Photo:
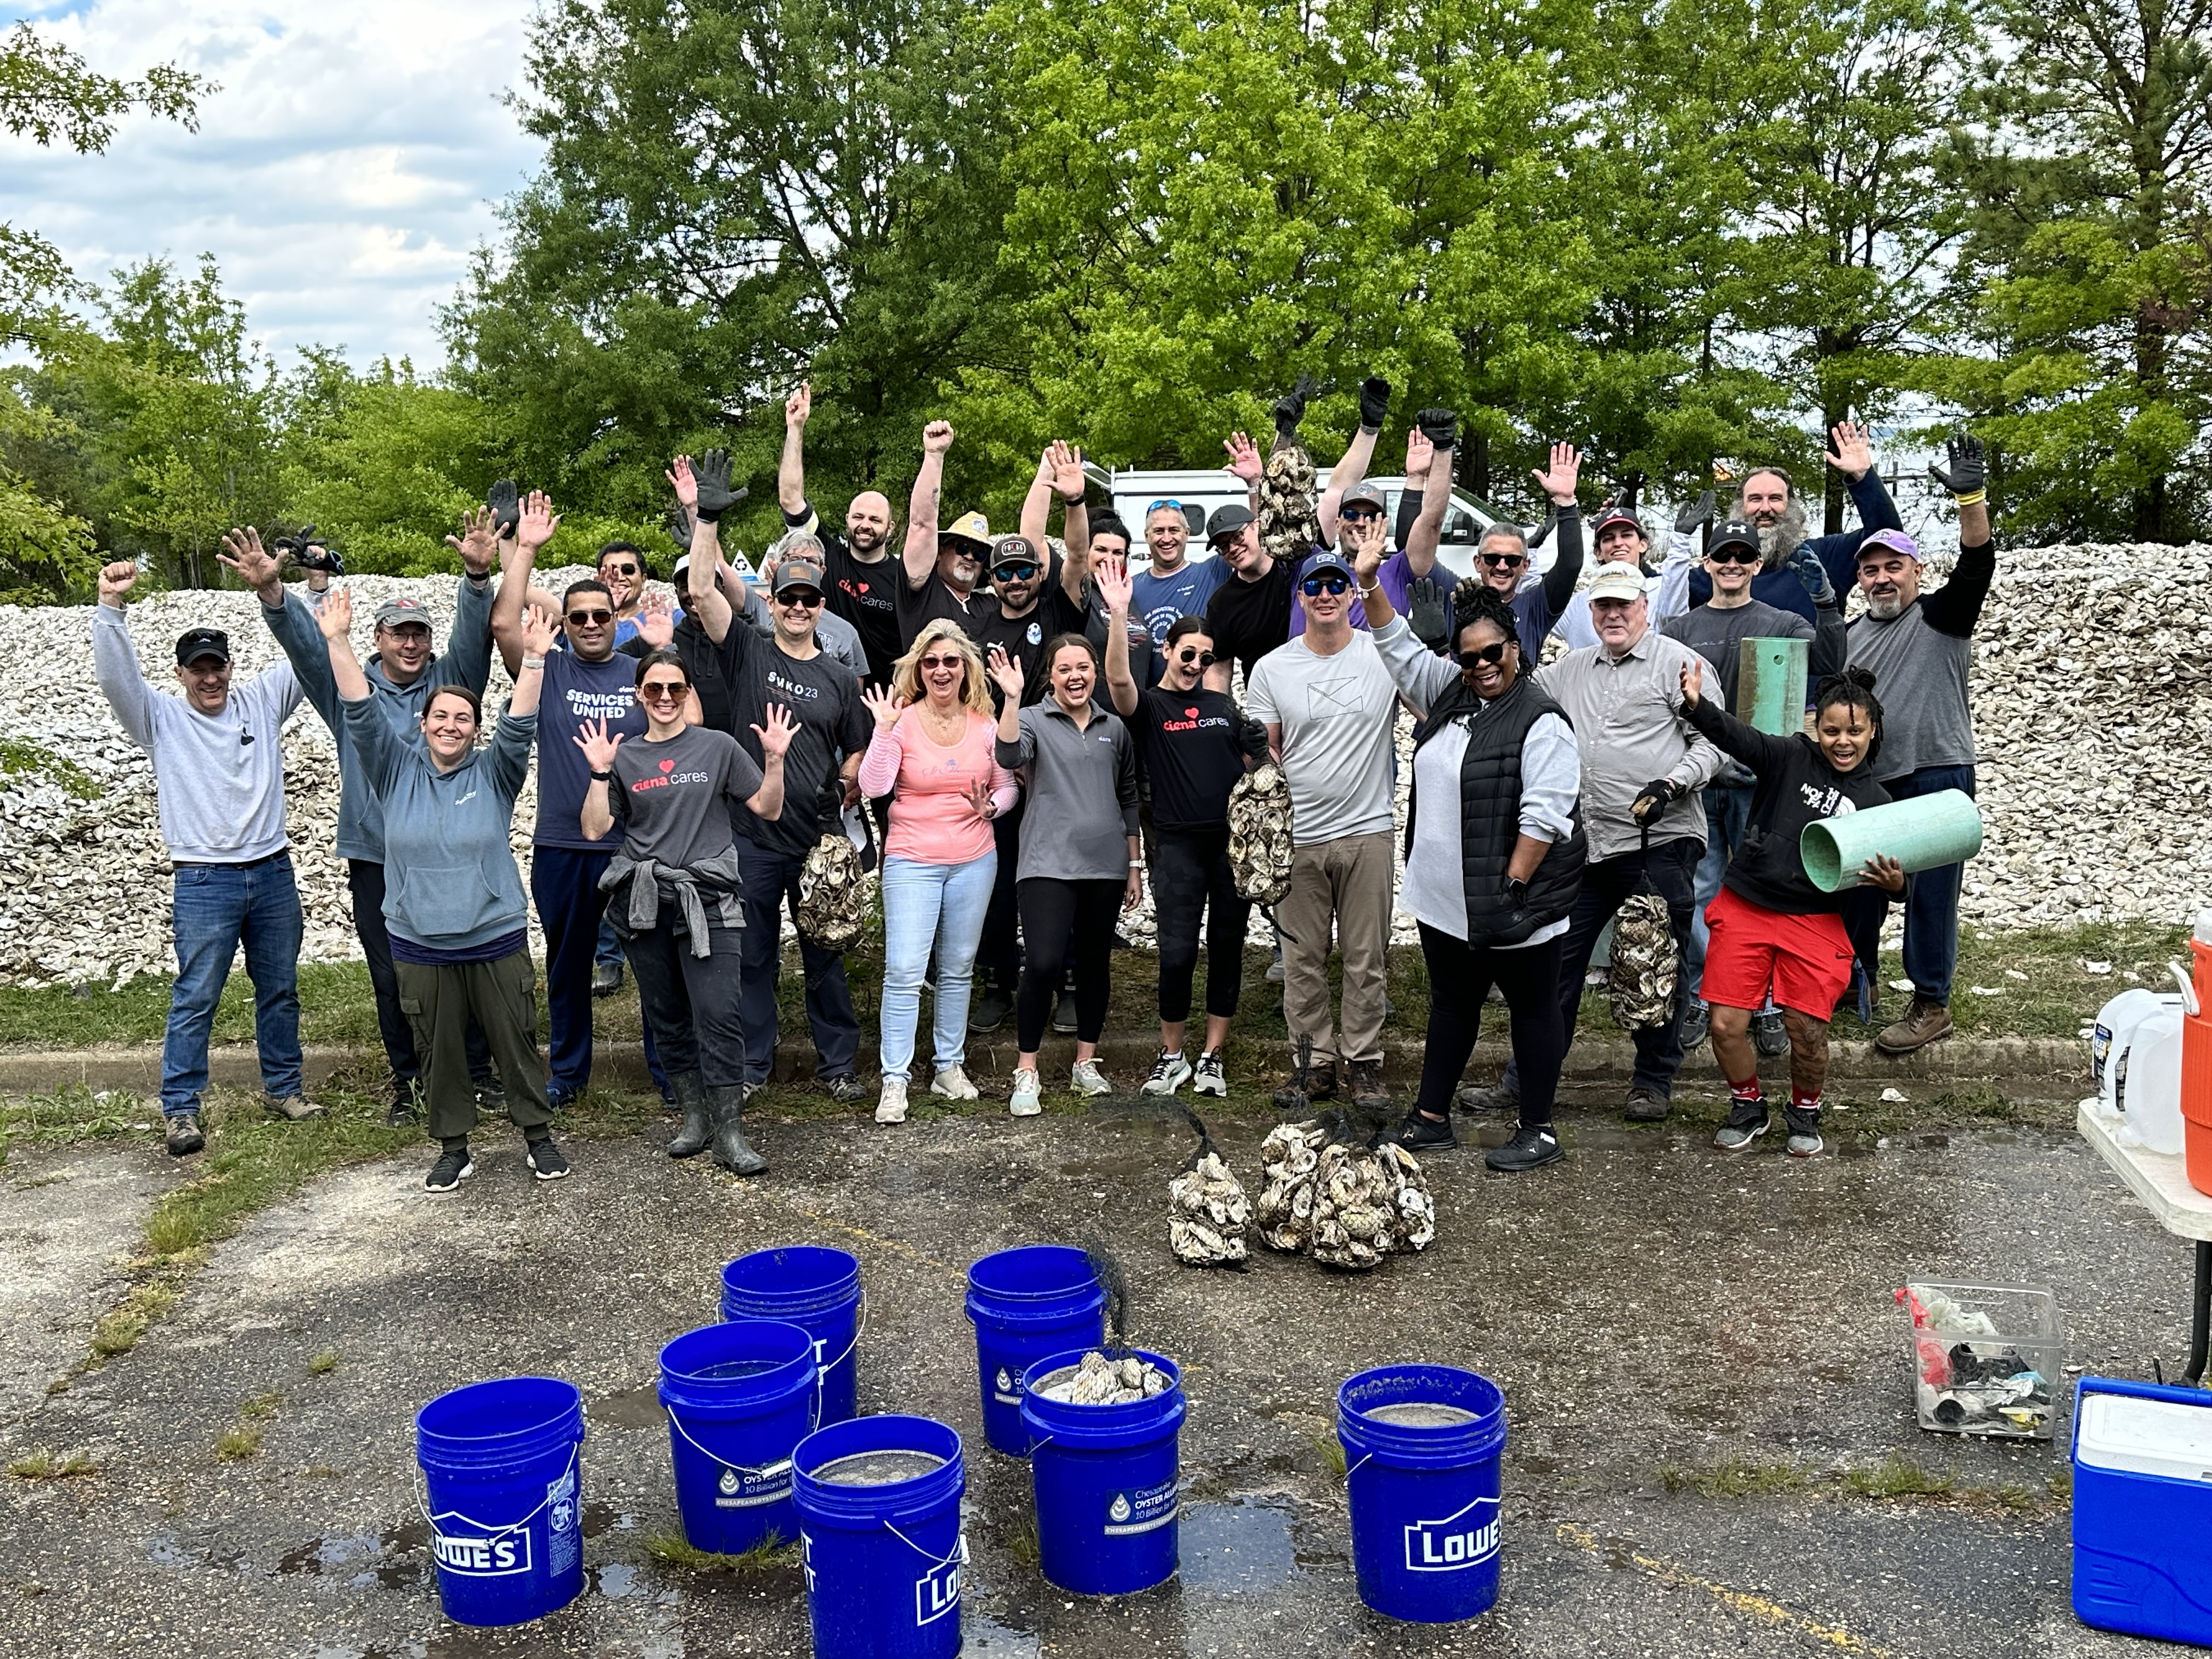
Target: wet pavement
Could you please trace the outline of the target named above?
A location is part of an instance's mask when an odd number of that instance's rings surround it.
[[[777,1167],[750,1183],[668,1160],[646,1139],[573,1142],[574,1179],[532,1182],[512,1134],[484,1142],[473,1180],[447,1200],[420,1192],[424,1153],[342,1170],[220,1246],[175,1311],[130,1353],[33,1404],[18,1384],[6,1445],[88,1450],[96,1474],[0,1483],[0,1653],[380,1656],[805,1654],[809,1648],[800,1569],[788,1555],[741,1573],[665,1564],[650,1546],[676,1528],[666,1432],[652,1391],[659,1344],[716,1316],[720,1266],[744,1250],[799,1241],[837,1244],[860,1256],[869,1299],[860,1374],[862,1409],[921,1412],[960,1429],[969,1447],[966,1652],[981,1656],[1378,1654],[2106,1654],[2125,1645],[2072,1620],[2063,1455],[2047,1444],[1993,1444],[1922,1434],[1911,1423],[1908,1344],[1891,1292],[1908,1278],[2052,1285],[2065,1313],[2072,1360],[2121,1376],[2177,1371],[2185,1340],[2189,1260],[2075,1139],[2034,1130],[1947,1130],[1853,1141],[1819,1161],[1711,1152],[1703,1129],[1622,1126],[1594,1106],[1565,1114],[1569,1160],[1531,1176],[1494,1176],[1468,1151],[1429,1160],[1439,1227],[1429,1250],[1356,1277],[1263,1252],[1243,1274],[1179,1269],[1165,1249],[1165,1182],[1190,1146],[1181,1127],[1127,1105],[1030,1119],[940,1115],[889,1131],[855,1121],[767,1123],[756,1136]],[[1127,1273],[1131,1339],[1182,1363],[1191,1407],[1182,1437],[1182,1572],[1160,1589],[1109,1601],[1062,1594],[1036,1574],[1025,1465],[984,1448],[963,1274],[977,1255],[1040,1239],[1106,1243]],[[1471,1365],[1500,1382],[1510,1402],[1500,1606],[1463,1626],[1401,1626],[1360,1607],[1331,1427],[1334,1389],[1354,1370],[1412,1358]],[[522,1372],[567,1377],[586,1395],[584,1597],[538,1626],[507,1634],[461,1629],[441,1617],[413,1483],[412,1412],[448,1387]],[[110,1205],[121,1251],[139,1149],[70,1149],[11,1162],[11,1227]],[[1265,1116],[1221,1116],[1215,1137],[1253,1192]],[[1846,1470],[1951,1478],[1942,1497],[1853,1496]],[[221,1461],[216,1437],[248,1420],[264,1430],[258,1455]]]

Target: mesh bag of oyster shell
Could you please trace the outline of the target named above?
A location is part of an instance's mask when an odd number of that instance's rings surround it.
[[[1310,1255],[1327,1265],[1362,1271],[1373,1268],[1393,1250],[1419,1251],[1434,1237],[1434,1204],[1417,1161],[1394,1143],[1366,1150],[1339,1141],[1321,1150],[1312,1179],[1314,1197],[1308,1235]]]
[[[1213,1146],[1202,1120],[1187,1106],[1181,1109],[1200,1137],[1200,1146],[1189,1162],[1169,1182],[1170,1250],[1178,1261],[1194,1267],[1243,1267],[1249,1260],[1245,1238],[1252,1206],[1242,1187]]]
[[[843,951],[859,941],[866,929],[868,892],[872,878],[863,872],[860,852],[841,829],[823,836],[809,853],[802,866],[796,925],[802,934],[823,949]]]
[[[1300,560],[1322,541],[1315,492],[1316,471],[1307,449],[1296,437],[1279,433],[1260,483],[1258,522],[1261,549],[1275,559]]]
[[[1132,1354],[1112,1359],[1100,1351],[1085,1352],[1079,1364],[1051,1372],[1040,1380],[1035,1390],[1048,1399],[1073,1405],[1113,1405],[1131,1403],[1166,1391],[1172,1381],[1167,1372]]]
[[[1271,906],[1288,895],[1293,846],[1291,806],[1287,781],[1278,763],[1267,760],[1233,786],[1227,810],[1230,835],[1229,852],[1233,879],[1239,896],[1254,903]]]
[[[1295,1252],[1306,1247],[1314,1206],[1314,1179],[1322,1151],[1332,1138],[1332,1127],[1321,1121],[1278,1124],[1262,1143],[1263,1187],[1254,1209],[1262,1243],[1277,1251]]]
[[[1651,885],[1648,868],[1650,826],[1644,826],[1642,838],[1645,865],[1641,890],[1625,901],[1616,916],[1608,980],[1613,1015],[1617,1024],[1626,1030],[1659,1028],[1674,1018],[1680,958],[1666,902]]]

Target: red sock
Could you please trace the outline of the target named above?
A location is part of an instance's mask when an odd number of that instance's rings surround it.
[[[1756,1074],[1745,1081],[1731,1081],[1729,1086],[1732,1097],[1735,1101],[1747,1103],[1763,1100],[1762,1085]]]
[[[1791,1109],[1802,1112],[1819,1113],[1822,1108],[1822,1094],[1821,1091],[1802,1091],[1793,1087],[1791,1093]]]

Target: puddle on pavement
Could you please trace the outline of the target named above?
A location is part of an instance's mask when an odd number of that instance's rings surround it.
[[[586,1403],[586,1414],[592,1424],[624,1431],[662,1427],[665,1421],[655,1384],[647,1384],[636,1389],[598,1398]]]
[[[961,1659],[1038,1659],[1042,1651],[1041,1638],[1036,1634],[1011,1630],[986,1615],[970,1609],[964,1619]]]
[[[610,1504],[587,1502],[584,1509],[581,1525],[582,1536],[587,1540],[598,1537],[611,1528],[618,1531],[634,1530],[637,1523],[635,1515],[618,1511]]]
[[[344,1578],[352,1588],[410,1589],[424,1582],[428,1565],[422,1559],[402,1559],[426,1548],[431,1537],[428,1525],[418,1519],[408,1522],[392,1532],[312,1539],[281,1557],[276,1570],[283,1575],[307,1574]]]
[[[1280,1584],[1301,1571],[1292,1534],[1292,1517],[1285,1508],[1247,1499],[1196,1504],[1185,1509],[1180,1521],[1180,1578],[1188,1589],[1231,1594]]]
[[[632,1565],[619,1564],[605,1564],[592,1570],[597,1590],[599,1595],[609,1599],[623,1599],[638,1592],[642,1587],[637,1583],[638,1569]]]

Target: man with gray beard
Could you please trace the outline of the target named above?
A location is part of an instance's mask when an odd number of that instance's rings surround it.
[[[1750,587],[1753,600],[1796,613],[1817,629],[1819,617],[1812,594],[1826,585],[1841,592],[1856,583],[1856,550],[1871,531],[1902,530],[1902,519],[1875,468],[1869,428],[1848,419],[1832,428],[1826,464],[1844,474],[1849,494],[1861,521],[1860,529],[1818,537],[1809,535],[1809,520],[1787,472],[1775,466],[1758,468],[1744,477],[1729,517],[1754,525],[1759,535],[1763,565]],[[1711,596],[1711,578],[1700,568],[1689,574],[1688,602],[1692,607],[1706,604]],[[1807,562],[1826,569],[1826,580],[1815,580]]]

